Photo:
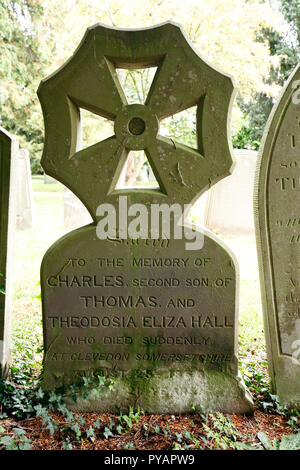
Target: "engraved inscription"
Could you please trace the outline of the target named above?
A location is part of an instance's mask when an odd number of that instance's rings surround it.
[[[217,247],[209,238],[199,256],[198,252],[185,254],[184,241],[171,240],[167,248],[158,242],[154,254],[152,245],[143,246],[143,255],[139,255],[132,247],[109,241],[93,241],[93,226],[88,232],[86,244],[89,253],[78,250],[76,240],[71,242],[65,258],[52,257],[47,266],[46,284],[47,288],[47,316],[45,320],[48,341],[51,346],[47,359],[55,370],[60,365],[76,362],[78,370],[87,368],[86,362],[93,368],[110,369],[119,368],[125,371],[138,368],[165,367],[169,364],[177,366],[186,362],[191,367],[195,364],[213,367],[230,362],[234,356],[234,336],[235,320],[234,313],[235,269],[228,256],[223,256],[221,264]],[[99,257],[99,252],[107,253],[107,257]]]
[[[274,299],[275,303],[280,349],[283,354],[291,355],[293,341],[299,337],[300,288],[299,279],[300,255],[299,257],[300,227],[299,207],[300,199],[300,164],[299,149],[300,135],[298,106],[294,105],[290,102],[279,130],[273,150],[271,159],[268,192],[268,213],[270,232],[270,246],[273,265]]]

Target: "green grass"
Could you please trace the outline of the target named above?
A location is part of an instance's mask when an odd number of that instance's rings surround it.
[[[62,184],[58,182],[49,184],[45,184],[44,181],[44,176],[40,175],[36,175],[32,177],[32,183],[34,192],[44,192],[49,193],[56,192],[60,192],[64,189],[63,188]]]
[[[40,267],[43,255],[46,251],[58,238],[64,234],[63,219],[63,195],[61,191],[53,192],[38,192],[34,191],[34,196],[35,224],[33,230],[17,231],[16,234],[14,264],[14,290],[13,313],[12,354],[12,359],[19,360],[22,355],[22,344],[23,342],[25,359],[29,357],[30,351],[29,341],[31,337],[32,347],[32,355],[34,355],[36,346],[40,347],[42,344],[42,331],[41,312],[40,289]],[[44,185],[47,187],[59,185]]]
[[[249,365],[260,368],[265,377],[268,373],[264,364],[266,360],[266,353],[261,300],[256,247],[255,239],[246,237],[233,237],[220,235],[220,237],[234,253],[238,261],[240,274],[239,316],[239,358],[245,368]]]

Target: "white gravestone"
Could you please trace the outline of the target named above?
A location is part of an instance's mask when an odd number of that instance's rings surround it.
[[[64,227],[66,231],[74,230],[79,227],[83,226],[92,222],[92,218],[87,210],[78,197],[72,192],[68,188],[64,187],[63,193],[64,207]]]
[[[32,229],[34,222],[34,209],[33,194],[30,163],[29,152],[24,149],[20,149],[18,155],[18,160],[17,158],[18,166],[17,170],[18,176],[17,205],[17,215],[16,213],[17,221],[16,219],[17,228],[22,230],[27,229]]]
[[[252,150],[239,150],[234,151],[236,163],[233,173],[216,184],[209,192],[206,209],[205,218],[205,225],[211,230],[217,230],[221,232],[236,235],[254,235],[253,195],[255,171],[257,158],[257,152]]]
[[[44,184],[55,184],[57,183],[56,179],[55,179],[48,175],[44,174]]]

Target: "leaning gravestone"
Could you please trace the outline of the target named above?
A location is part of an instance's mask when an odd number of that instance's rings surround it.
[[[218,230],[223,233],[227,233],[237,235],[254,235],[253,196],[254,179],[257,160],[257,152],[252,150],[242,149],[235,149],[234,154],[236,163],[232,174],[215,185],[209,192],[205,214],[205,226],[211,230]]]
[[[284,404],[300,404],[300,248],[300,219],[299,215],[300,193],[300,95],[299,91],[300,79],[300,65],[287,83],[280,98],[269,119],[264,136],[264,143],[260,152],[257,171],[255,203],[256,217],[256,226],[262,297],[268,358],[274,391]]]
[[[17,198],[16,221],[17,229],[23,230],[28,229],[32,229],[34,220],[34,211],[33,194],[29,153],[26,149],[20,149],[18,154],[17,165],[17,179],[18,183]]]
[[[78,229],[64,236],[49,249],[42,262],[41,277],[45,347],[44,372],[44,387],[49,388],[84,377],[95,377],[100,374],[115,380],[115,389],[91,390],[88,397],[77,402],[79,409],[113,411],[139,405],[147,412],[184,412],[197,407],[204,411],[215,410],[249,413],[253,408],[252,401],[238,375],[237,351],[238,299],[237,266],[232,254],[211,234],[204,234],[204,245],[195,250],[188,249],[185,240],[167,236],[160,230],[157,239],[151,238],[148,228],[139,239],[126,238],[124,223],[128,209],[138,208],[148,216],[154,204],[189,204],[217,181],[229,174],[232,162],[228,141],[228,116],[233,96],[232,80],[211,67],[197,55],[177,24],[167,23],[157,27],[138,30],[119,30],[99,25],[89,28],[77,51],[63,67],[41,84],[38,92],[45,118],[46,140],[42,161],[45,171],[71,189],[86,206],[94,220],[93,224]],[[198,103],[198,150],[191,149],[159,134],[159,121]],[[160,188],[156,189],[115,189],[130,150],[144,150]],[[141,68],[151,66],[158,67],[145,104],[128,105],[116,73],[115,68]],[[80,149],[78,142],[81,107],[114,121],[115,135],[88,148]],[[100,240],[97,223],[101,220],[98,205],[109,202],[119,215],[115,235]],[[187,228],[187,237],[196,234]],[[202,239],[202,232],[195,232]]]
[[[18,147],[17,141],[8,133],[0,127],[0,219],[0,375],[5,373],[9,361],[10,347],[10,334],[11,320],[12,298],[12,282],[13,252],[15,225],[16,171]]]

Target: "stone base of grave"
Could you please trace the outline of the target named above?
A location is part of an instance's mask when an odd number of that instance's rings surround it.
[[[132,378],[125,379],[121,378],[114,379],[113,390],[108,387],[109,382],[101,388],[84,389],[84,393],[78,393],[77,401],[69,400],[68,405],[75,410],[85,412],[118,413],[128,411],[130,406],[135,408],[139,407],[147,413],[186,413],[195,411],[203,413],[208,412],[220,412],[250,415],[254,411],[252,398],[240,376],[235,376],[216,370],[209,371],[173,372],[165,371],[147,378],[141,377],[140,379]]]
[[[300,390],[299,386],[300,380],[300,361],[299,350],[295,350],[295,357],[284,356],[274,352],[273,355],[273,362],[269,363],[269,370],[272,386],[272,392],[277,395],[281,404],[287,408],[300,410]]]

